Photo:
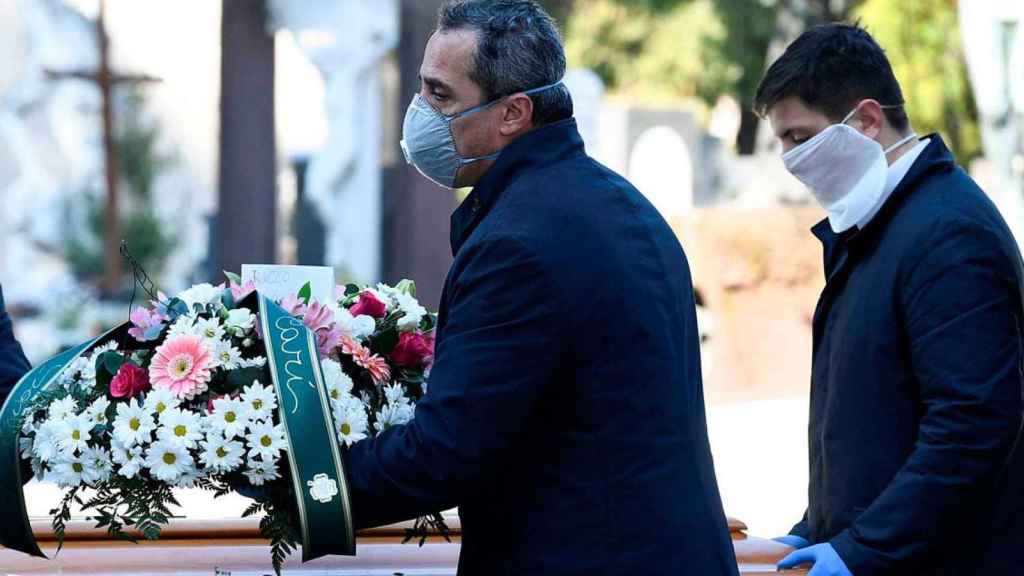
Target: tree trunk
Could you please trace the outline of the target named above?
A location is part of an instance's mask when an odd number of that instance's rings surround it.
[[[760,124],[760,118],[753,112],[751,103],[744,103],[742,106],[740,127],[737,135],[736,148],[739,155],[754,155],[757,151],[757,141],[758,131]]]
[[[239,272],[243,263],[276,263],[277,218],[276,193],[277,161],[275,137],[274,94],[275,53],[273,36],[266,29],[266,8],[263,0],[224,0],[222,22],[219,177],[219,204],[211,239],[215,269],[211,272],[214,279],[219,279],[223,270]]]

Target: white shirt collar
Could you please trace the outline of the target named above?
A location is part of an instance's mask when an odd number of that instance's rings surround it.
[[[924,139],[919,141],[917,145],[889,166],[884,191],[876,203],[857,224],[858,228],[863,229],[874,217],[906,176],[918,158],[928,146],[930,139]]]

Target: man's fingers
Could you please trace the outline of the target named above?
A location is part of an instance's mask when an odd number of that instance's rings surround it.
[[[790,554],[781,560],[778,564],[778,569],[790,569],[806,563],[813,563],[817,557],[813,548],[805,548],[807,549],[798,550]]]

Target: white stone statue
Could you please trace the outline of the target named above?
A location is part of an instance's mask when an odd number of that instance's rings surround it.
[[[90,21],[58,0],[5,0],[3,4],[0,35],[7,39],[1,47],[0,60],[13,63],[0,88],[0,196],[4,200],[0,225],[0,280],[10,301],[40,306],[45,305],[50,286],[69,283],[69,273],[62,260],[62,214],[67,198],[97,188],[101,175],[99,143],[101,136],[96,114],[99,109],[99,95],[85,83],[48,80],[46,70],[87,69],[96,65],[97,57]]]
[[[381,197],[382,94],[380,69],[383,59],[396,47],[399,39],[399,0],[347,0],[343,2],[324,2],[320,0],[271,0],[272,26],[293,32],[301,49],[322,74],[325,84],[325,103],[329,125],[326,145],[311,158],[305,184],[307,197],[316,207],[327,228],[326,264],[335,266],[340,273],[362,282],[375,282],[381,277],[382,202]]]
[[[1024,240],[1021,233],[1024,226],[1024,71],[1024,3],[1001,0],[961,0],[959,4],[960,22],[971,81],[979,113],[985,152],[997,176],[996,189],[988,190],[1017,236],[1019,242]]]

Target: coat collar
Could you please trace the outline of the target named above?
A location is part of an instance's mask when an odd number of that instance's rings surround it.
[[[457,253],[476,226],[490,210],[505,189],[526,172],[539,169],[572,156],[584,154],[584,145],[574,119],[566,119],[531,131],[509,144],[480,180],[471,193],[453,214],[451,220],[451,246],[453,255]]]
[[[955,164],[954,157],[943,141],[938,133],[928,135],[929,143],[879,211],[863,229],[854,229],[838,234],[832,231],[827,218],[814,226],[811,231],[822,242],[824,249],[826,272],[836,265],[842,252],[839,248],[846,245],[853,252],[869,246],[872,240],[878,237],[907,198],[920,188],[919,184],[927,177],[935,172],[952,168]]]

